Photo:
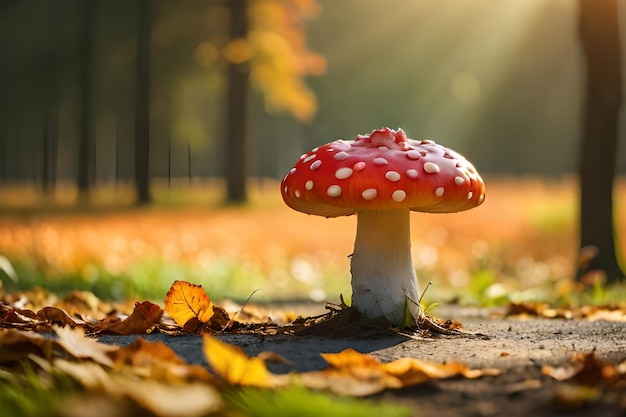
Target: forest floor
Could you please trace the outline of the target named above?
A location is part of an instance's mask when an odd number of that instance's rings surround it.
[[[626,322],[506,317],[501,310],[488,309],[452,307],[438,307],[438,315],[461,321],[465,330],[477,336],[408,335],[383,331],[361,332],[355,335],[334,337],[314,335],[304,336],[283,335],[271,336],[228,334],[219,336],[223,341],[241,347],[250,357],[265,352],[275,352],[288,361],[284,363],[267,363],[273,373],[302,372],[324,369],[327,365],[319,353],[335,353],[351,348],[386,362],[408,357],[441,363],[460,362],[474,369],[497,368],[502,374],[474,379],[461,379],[433,380],[427,383],[397,390],[387,390],[372,398],[410,408],[413,415],[422,417],[473,416],[587,416],[591,415],[622,416],[626,413],[626,401],[618,388],[605,386],[607,368],[603,368],[603,363],[617,364],[626,363]],[[203,363],[202,338],[196,335],[176,336],[155,334],[144,336],[147,340],[164,342],[189,363]],[[559,381],[545,374],[544,367],[552,367],[552,376],[566,375],[573,366],[572,357],[576,354],[587,355],[588,363],[579,373],[577,382]],[[135,340],[135,336],[102,336],[100,342],[122,345],[130,344]]]

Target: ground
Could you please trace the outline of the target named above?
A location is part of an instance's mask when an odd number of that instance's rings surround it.
[[[533,416],[537,417],[566,415],[583,416],[593,415],[620,416],[626,414],[626,402],[613,388],[589,392],[572,383],[556,381],[542,373],[542,366],[566,366],[575,353],[594,353],[597,358],[613,363],[623,363],[626,359],[626,323],[621,322],[554,319],[531,319],[505,318],[498,310],[454,307],[440,308],[438,316],[461,320],[466,331],[479,334],[475,336],[440,336],[406,335],[390,332],[373,332],[341,337],[280,335],[270,336],[226,334],[219,336],[224,341],[241,347],[251,356],[267,351],[278,353],[291,363],[269,363],[270,370],[277,373],[293,370],[300,372],[322,369],[327,365],[319,354],[337,352],[350,348],[370,354],[384,362],[406,357],[412,357],[438,362],[460,361],[474,368],[499,368],[502,375],[475,379],[457,379],[437,381],[400,390],[388,390],[373,398],[408,406],[414,416],[427,417],[466,416]],[[169,336],[154,334],[145,336],[150,340],[162,340],[190,363],[204,363],[200,336]],[[105,343],[128,344],[135,340],[135,336],[105,336],[100,339]]]

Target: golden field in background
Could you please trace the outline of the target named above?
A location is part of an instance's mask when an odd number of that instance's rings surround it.
[[[0,189],[0,253],[17,266],[41,272],[43,285],[71,275],[95,283],[105,275],[110,281],[137,280],[139,292],[157,295],[178,278],[201,284],[216,296],[242,298],[256,289],[261,289],[257,298],[269,300],[289,298],[338,301],[338,293],[350,294],[349,260],[356,229],[355,216],[327,219],[295,212],[282,203],[276,180],[251,181],[250,205],[244,207],[220,206],[223,185],[217,182],[174,184],[170,191],[166,184],[154,184],[155,206],[143,208],[132,207],[132,189],[102,187],[94,193],[92,207],[74,208],[75,194],[71,189],[60,189],[54,196],[44,199],[34,191],[22,188]],[[470,211],[453,214],[413,213],[411,217],[413,257],[421,287],[432,281],[426,298],[430,300],[457,298],[467,302],[483,302],[505,296],[527,297],[558,296],[574,273],[577,244],[577,191],[574,179],[550,180],[535,178],[486,178],[487,196],[484,205]],[[620,179],[616,188],[617,229],[622,240],[626,237],[626,201],[626,181]]]

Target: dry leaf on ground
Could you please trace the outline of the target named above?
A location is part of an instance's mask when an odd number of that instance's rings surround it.
[[[410,358],[404,358],[388,363],[382,363],[372,356],[359,353],[352,349],[347,349],[339,353],[333,354],[321,354],[331,367],[324,370],[300,374],[306,386],[311,388],[326,389],[344,395],[361,396],[370,395],[384,390],[388,388],[401,388],[425,382],[432,379],[442,379],[457,376],[463,376],[467,378],[474,378],[497,375],[501,372],[496,369],[473,370],[460,363],[452,363],[442,364]]]
[[[506,316],[529,317],[538,317],[551,319],[555,318],[568,319],[582,319],[591,321],[600,320],[604,320],[618,322],[626,322],[626,308],[617,306],[576,306],[559,308],[555,308],[545,303],[519,302],[521,303],[512,303],[508,305]]]
[[[30,331],[22,331],[14,329],[0,329],[0,363],[10,362],[25,358],[29,354],[39,355],[48,359],[51,355],[53,341],[38,334]]]
[[[176,354],[173,350],[162,342],[149,342],[140,337],[133,344],[120,348],[112,354],[116,369],[134,373],[146,378],[152,378],[158,380],[172,381],[193,380],[208,382],[214,382],[214,378],[202,365],[190,365]]]
[[[270,388],[279,386],[284,384],[284,380],[281,376],[270,373],[267,368],[264,359],[257,357],[249,358],[241,348],[223,342],[211,335],[203,335],[203,348],[206,359],[213,370],[229,384],[236,385],[262,387]]]
[[[112,323],[104,321],[99,322],[94,324],[94,328],[98,329],[100,332],[123,335],[136,334],[144,334],[148,332],[158,325],[164,311],[157,305],[148,301],[144,301],[136,304],[134,309],[130,316],[123,320]]]
[[[197,285],[182,281],[177,280],[171,286],[165,298],[165,310],[174,321],[182,328],[190,319],[195,318],[202,323],[207,323],[211,318],[213,314],[213,305],[201,285]]]
[[[100,343],[96,340],[85,335],[84,329],[78,327],[74,328],[64,327],[53,327],[58,337],[57,343],[71,355],[80,359],[89,358],[103,365],[111,366],[113,363],[108,353],[117,350],[119,347]]]
[[[579,353],[572,356],[570,363],[560,367],[545,366],[541,369],[543,373],[559,381],[571,381],[576,382],[582,385],[593,386],[607,386],[626,385],[626,360],[619,364],[613,364],[602,360],[596,357],[594,353],[583,354]]]

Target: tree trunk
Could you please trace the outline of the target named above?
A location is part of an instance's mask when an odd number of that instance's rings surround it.
[[[42,173],[42,189],[44,193],[49,194],[54,191],[56,184],[56,177],[58,146],[58,99],[53,93],[45,110],[43,138]]]
[[[139,0],[137,13],[138,13],[136,64],[135,128],[135,179],[137,204],[148,204],[152,201],[150,190],[149,154],[150,150],[150,45],[152,0]]]
[[[616,245],[612,199],[618,142],[618,131],[619,111],[621,103],[621,79],[620,46],[618,24],[617,0],[579,0],[580,10],[580,32],[583,50],[586,58],[586,95],[584,109],[584,123],[580,162],[580,235],[581,259],[576,278],[582,280],[588,272],[600,270],[606,275],[606,282],[623,281],[625,276],[620,266]]]
[[[95,21],[97,5],[97,0],[87,1],[83,3],[83,23],[80,56],[81,67],[80,72],[80,89],[81,93],[80,104],[80,134],[78,150],[78,166],[77,185],[80,199],[85,201],[88,197],[93,179],[91,175],[95,158],[94,117],[93,76],[93,66],[95,33]]]
[[[239,64],[230,63],[228,69],[227,116],[226,173],[227,191],[227,203],[241,204],[247,202],[246,175],[248,143],[246,126],[247,120],[248,63]],[[230,39],[246,38],[248,31],[247,8],[247,0],[230,0]]]

